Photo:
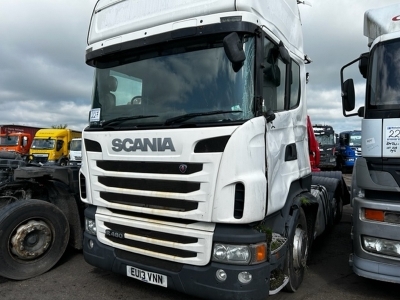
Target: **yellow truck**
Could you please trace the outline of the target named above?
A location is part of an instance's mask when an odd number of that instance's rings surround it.
[[[70,143],[73,138],[81,138],[81,132],[68,129],[50,129],[41,129],[37,131],[31,146],[30,153],[30,161],[41,164],[52,164],[64,166],[68,164],[70,148]]]

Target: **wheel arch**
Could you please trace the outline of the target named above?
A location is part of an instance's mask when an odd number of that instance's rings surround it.
[[[298,213],[298,209],[302,207],[306,215],[307,225],[311,225],[309,230],[314,230],[314,225],[318,208],[318,200],[310,193],[311,187],[312,179],[311,174],[307,176],[291,183],[288,195],[284,207],[279,211],[265,218],[264,222],[266,226],[272,229],[272,231],[280,234],[289,237],[293,234],[292,229]],[[311,238],[314,235],[310,235]]]
[[[80,207],[80,203],[76,196],[69,191],[69,186],[62,182],[50,180],[44,183],[44,187],[48,190],[48,201],[56,206],[63,212],[67,219],[69,223],[70,229],[70,234],[69,245],[76,249],[82,249],[83,233],[83,208]]]

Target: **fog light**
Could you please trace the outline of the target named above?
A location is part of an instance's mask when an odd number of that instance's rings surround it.
[[[88,245],[90,249],[93,249],[94,245],[94,244],[93,240],[89,240],[89,241]]]
[[[225,271],[221,269],[218,269],[216,272],[216,277],[218,281],[223,282],[227,279],[227,275]]]
[[[243,284],[247,284],[251,282],[252,278],[252,277],[251,273],[250,273],[246,271],[242,272],[241,271],[238,275],[238,280]]]
[[[96,235],[97,231],[95,220],[91,219],[85,218],[85,228],[88,233],[94,235]]]

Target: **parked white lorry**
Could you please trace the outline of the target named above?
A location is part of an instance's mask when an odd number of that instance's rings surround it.
[[[340,219],[346,191],[340,172],[317,173],[321,176],[312,176],[309,158],[307,128],[305,55],[297,0],[172,0],[166,1],[144,0],[99,0],[91,18],[85,62],[96,69],[89,126],[83,131],[82,164],[80,171],[81,200],[89,206],[85,211],[84,257],[89,264],[153,284],[209,299],[263,299],[285,287],[289,291],[296,291],[302,282],[310,245],[313,240]]]
[[[70,144],[69,159],[68,164],[71,165],[75,166],[79,166],[81,165],[82,155],[82,150],[81,152],[82,144],[82,138],[75,138],[71,140]]]
[[[378,280],[400,283],[400,134],[400,3],[389,6],[365,11],[364,26],[364,34],[368,39],[369,52],[363,54],[357,59],[344,66],[341,71],[343,110],[345,116],[357,115],[362,118],[362,156],[357,159],[353,169],[351,201],[353,208],[353,219],[352,234],[353,252],[350,256],[350,263],[355,273],[361,276]],[[361,73],[366,80],[366,91],[365,104],[359,108],[357,113],[352,113],[355,105],[354,83],[352,79],[344,80],[344,69],[358,61]]]

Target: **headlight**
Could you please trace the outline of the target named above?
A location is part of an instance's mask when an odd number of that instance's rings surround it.
[[[217,243],[214,244],[212,260],[218,262],[230,264],[239,264],[244,265],[255,264],[263,262],[266,260],[266,243],[262,243],[251,245],[234,245]]]
[[[96,235],[97,232],[95,220],[87,218],[85,218],[85,229],[89,234]]]
[[[367,251],[379,254],[382,254],[391,256],[400,257],[400,241],[383,239],[379,238],[364,236],[362,238],[363,244],[363,248]]]

